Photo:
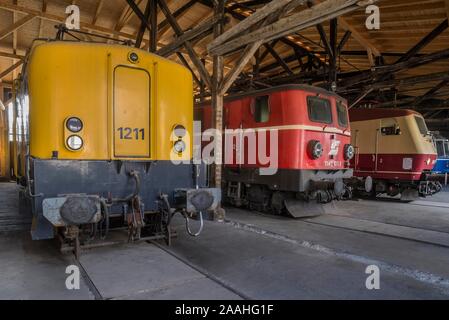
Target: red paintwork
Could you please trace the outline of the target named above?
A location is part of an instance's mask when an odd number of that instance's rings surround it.
[[[259,92],[226,100],[224,106],[224,121],[226,129],[239,129],[280,127],[279,134],[279,169],[299,169],[308,170],[313,169],[334,170],[348,169],[349,165],[344,158],[344,146],[351,143],[349,134],[350,130],[349,126],[345,128],[339,127],[337,118],[336,103],[337,99],[346,102],[343,98],[323,90],[305,86],[291,86],[278,88],[268,91]],[[317,96],[319,92],[321,98],[329,99],[332,107],[334,123],[329,125],[313,122],[309,120],[307,105],[307,96]],[[271,112],[269,121],[265,123],[256,123],[251,110],[251,104],[255,97],[269,95]],[[201,119],[203,130],[211,127],[212,114],[211,105],[204,105],[196,109],[197,120]],[[320,159],[314,161],[307,151],[307,146],[311,140],[318,140],[323,144],[324,154]],[[334,159],[329,155],[333,141],[340,141],[339,152]],[[310,126],[317,127],[318,132],[302,128],[281,129],[285,126]],[[342,131],[342,133],[329,133],[320,131],[334,128]],[[255,167],[245,160],[243,167]],[[343,135],[343,131],[349,135]]]
[[[401,180],[404,181],[417,181],[421,180],[422,174],[425,171],[431,171],[436,160],[436,155],[414,154],[379,154],[377,158],[374,154],[358,154],[354,160],[356,164],[354,174],[355,176],[364,177],[370,176],[376,179]],[[409,158],[413,159],[412,169],[408,170],[403,170],[403,162],[404,158]],[[432,160],[427,164],[428,159]],[[377,170],[376,167],[376,160],[377,160]]]

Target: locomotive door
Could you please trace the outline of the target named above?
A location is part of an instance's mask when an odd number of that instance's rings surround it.
[[[150,158],[150,80],[150,76],[146,70],[122,66],[118,66],[114,72],[114,91],[113,114],[114,142],[114,156],[117,158]]]

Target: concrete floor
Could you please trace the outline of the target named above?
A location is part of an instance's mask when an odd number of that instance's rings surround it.
[[[155,245],[144,243],[96,249],[82,254],[81,263],[102,299],[211,299],[216,300],[250,298],[255,299],[449,299],[449,209],[442,204],[449,194],[445,192],[434,198],[409,204],[379,201],[352,201],[340,203],[326,215],[312,219],[298,220],[255,213],[233,208],[227,210],[227,223],[206,223],[204,233],[198,238],[191,238],[185,233],[182,220],[178,218],[175,222],[178,235],[168,252]],[[95,292],[84,277],[79,291],[70,291],[65,288],[65,268],[74,262],[70,256],[61,256],[54,242],[32,242],[27,232],[2,232],[0,238],[0,299],[95,299]],[[380,268],[381,290],[366,290],[366,267],[374,264]],[[10,186],[0,185],[0,191],[10,195],[0,205],[0,217],[14,217],[14,202],[7,199],[14,196]]]

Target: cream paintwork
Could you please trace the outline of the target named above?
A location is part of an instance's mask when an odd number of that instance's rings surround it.
[[[436,150],[430,136],[424,137],[420,132],[415,120],[414,115],[409,115],[402,117],[370,120],[351,122],[352,136],[352,143],[356,148],[358,154],[419,154],[436,155]],[[382,124],[388,125],[394,122],[397,123],[401,131],[400,135],[383,136],[380,131]]]

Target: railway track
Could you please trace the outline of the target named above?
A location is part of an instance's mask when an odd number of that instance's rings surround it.
[[[205,277],[224,289],[234,294],[240,298],[246,300],[250,300],[250,298],[240,291],[229,284],[203,269],[191,263],[187,260],[179,255],[168,247],[156,241],[150,240],[152,241],[147,241],[147,245],[153,246],[162,252],[176,259],[180,263],[184,265]],[[79,267],[81,275],[83,279],[85,284],[94,297],[95,300],[111,300],[120,299],[124,296],[112,297],[108,297],[104,296],[94,280],[89,273],[88,268],[79,260],[78,260],[74,254],[71,259],[72,259],[73,263]]]
[[[365,233],[380,236],[411,241],[449,248],[449,232],[427,227],[426,228],[418,227],[416,225],[396,223],[391,221],[387,222],[379,220],[356,217],[351,215],[345,215],[337,213],[329,213],[325,215],[298,220],[298,222],[316,225],[345,230]],[[414,205],[443,208],[449,207],[449,203],[440,203],[441,206],[435,203],[429,203],[428,205],[424,202]],[[226,221],[232,224],[236,223],[251,229],[254,225],[246,224],[232,219]],[[278,218],[282,219],[284,217],[273,216],[269,214],[257,212],[256,214],[269,218]],[[262,228],[257,231],[270,233],[271,231]]]

